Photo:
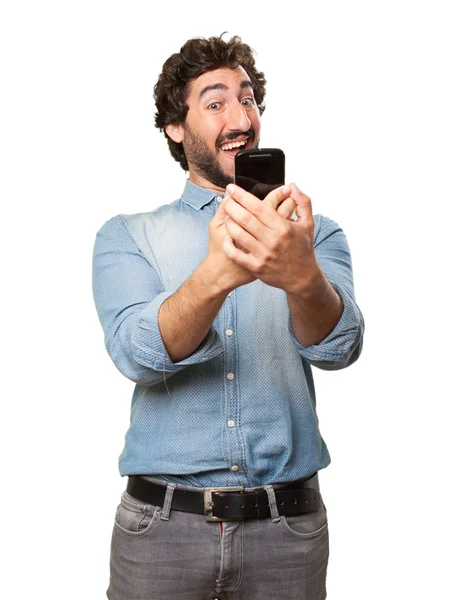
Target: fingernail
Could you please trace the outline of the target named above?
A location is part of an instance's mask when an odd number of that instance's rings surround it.
[[[229,184],[226,186],[226,190],[229,194],[233,194],[235,190],[234,186],[233,184]]]

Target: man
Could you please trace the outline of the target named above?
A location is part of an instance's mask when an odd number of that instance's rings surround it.
[[[113,600],[179,598],[184,600],[229,599],[319,600],[326,597],[325,581],[328,558],[328,530],[326,510],[320,494],[317,472],[331,461],[318,427],[311,365],[328,370],[345,368],[354,362],[361,352],[364,321],[354,299],[350,252],[343,232],[332,220],[312,214],[311,202],[294,183],[274,190],[262,202],[232,183],[236,151],[258,146],[265,88],[264,74],[256,70],[251,49],[236,36],[227,43],[222,38],[192,39],[167,60],[155,88],[156,125],[165,132],[172,155],[190,175],[181,198],[145,214],[115,216],[98,231],[94,251],[94,295],[109,354],[120,371],[136,383],[131,409],[131,420],[119,466],[128,483],[116,513],[111,546],[111,576],[107,596]]]

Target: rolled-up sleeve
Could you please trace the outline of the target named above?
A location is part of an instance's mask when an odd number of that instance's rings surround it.
[[[212,327],[197,350],[181,361],[174,363],[167,352],[160,333],[158,322],[158,315],[161,304],[174,293],[165,291],[159,276],[155,269],[143,254],[132,237],[122,217],[119,215],[106,222],[97,234],[94,246],[93,259],[93,291],[96,308],[104,332],[106,349],[119,371],[133,381],[142,385],[151,385],[159,383],[187,366],[207,361],[224,351],[218,332]]]
[[[289,317],[289,331],[301,356],[313,365],[324,370],[335,370],[344,368],[354,363],[361,354],[363,344],[364,324],[363,316],[355,300],[353,281],[352,266],[350,250],[344,233],[337,223],[319,214],[316,218],[315,249],[316,258],[323,272],[343,301],[344,310],[338,322],[332,332],[319,344],[305,347],[298,341],[293,330],[291,317]]]

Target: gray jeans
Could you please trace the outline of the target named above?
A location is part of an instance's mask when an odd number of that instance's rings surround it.
[[[255,519],[235,522],[207,522],[204,516],[172,510],[170,506],[174,485],[169,484],[164,507],[157,507],[138,501],[124,491],[117,509],[111,543],[110,580],[106,596],[111,600],[324,600],[326,596],[326,576],[329,548],[327,515],[325,506],[322,501],[318,511],[291,517],[279,516],[275,502],[271,501],[271,518],[259,520]],[[310,481],[310,487],[319,490],[317,473]],[[272,486],[266,486],[270,498],[274,498]]]

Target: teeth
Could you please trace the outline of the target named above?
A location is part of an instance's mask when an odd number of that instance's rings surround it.
[[[231,150],[238,147],[242,146],[246,144],[246,140],[243,140],[245,141],[230,143],[222,146],[223,151],[224,150]]]

